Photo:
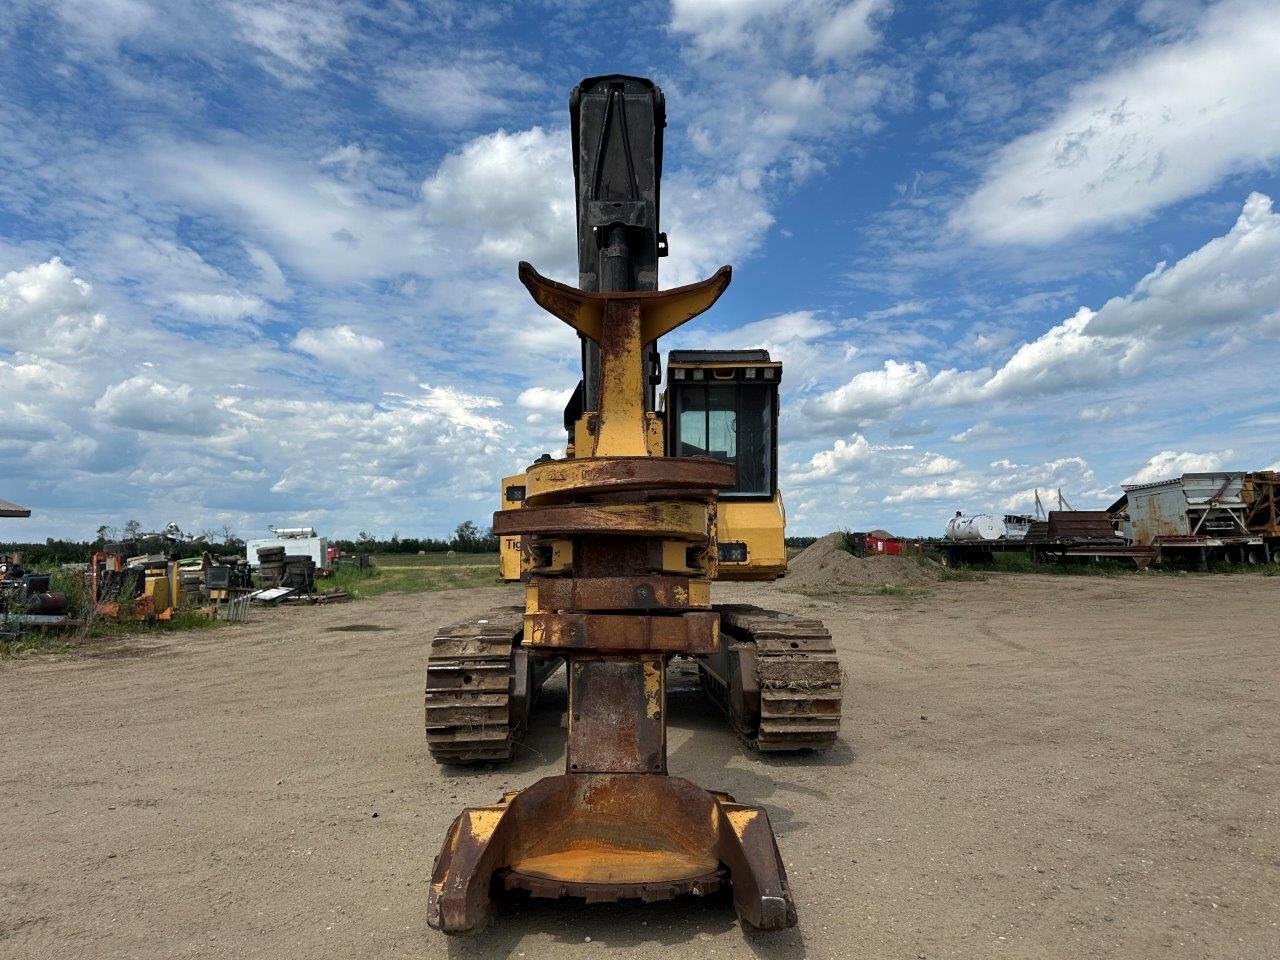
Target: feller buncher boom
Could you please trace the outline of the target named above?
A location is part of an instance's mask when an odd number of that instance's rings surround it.
[[[840,714],[839,667],[822,624],[744,606],[712,607],[712,579],[771,579],[785,571],[781,503],[776,491],[776,392],[782,369],[759,350],[716,357],[695,352],[671,358],[688,384],[714,379],[716,396],[669,385],[666,410],[656,409],[654,386],[661,380],[657,340],[710,308],[730,283],[729,266],[700,283],[658,292],[657,263],[667,245],[657,226],[664,99],[648,79],[614,76],[585,80],[571,97],[579,231],[579,287],[552,282],[521,262],[518,277],[538,304],[581,335],[583,378],[566,411],[567,457],[544,458],[507,481],[493,531],[518,554],[504,549],[504,575],[526,581],[525,608],[505,608],[439,631],[427,668],[427,736],[433,755],[444,763],[508,759],[547,674],[563,661],[568,677],[568,728],[565,771],[456,818],[433,868],[427,922],[448,933],[472,932],[484,924],[502,890],[594,901],[658,900],[730,886],[737,914],[753,928],[778,929],[794,924],[796,911],[766,811],[668,774],[666,751],[666,667],[672,657],[697,658],[704,685],[747,741],[764,750],[819,748],[834,742]],[[729,451],[711,443],[713,407],[719,424],[757,433]],[[741,505],[734,539],[722,550],[725,513]],[[702,433],[689,411],[703,411]]]

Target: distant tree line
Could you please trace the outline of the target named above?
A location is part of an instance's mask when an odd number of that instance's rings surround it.
[[[395,532],[387,539],[376,538],[362,531],[354,540],[330,540],[332,544],[350,553],[385,554],[416,554],[420,552],[434,553],[452,551],[463,553],[490,553],[499,551],[499,542],[490,527],[482,531],[474,522],[466,521],[458,525],[451,539],[423,538],[402,538]]]
[[[21,553],[24,566],[32,568],[52,567],[67,563],[87,563],[94,553],[104,550],[110,544],[121,544],[127,556],[159,554],[184,558],[201,556],[206,550],[215,555],[232,554],[243,555],[245,542],[226,528],[218,532],[206,531],[197,539],[174,541],[158,533],[143,533],[139,523],[132,521],[121,530],[103,525],[94,540],[84,541],[48,538],[43,543],[31,542],[18,542],[0,543],[0,554]]]
[[[105,525],[99,527],[95,539],[88,541],[48,538],[43,543],[27,542],[0,543],[0,554],[21,553],[25,566],[32,568],[54,567],[66,563],[84,563],[109,543],[123,543],[127,555],[152,554],[176,554],[181,558],[199,556],[206,550],[216,555],[244,553],[245,541],[226,527],[218,531],[203,531],[201,539],[176,542],[160,535],[143,533],[140,522],[132,521],[119,529]],[[450,539],[422,538],[400,538],[396,532],[388,539],[378,539],[362,531],[354,540],[340,539],[329,541],[349,553],[386,554],[416,554],[420,551],[441,552],[490,553],[499,550],[497,538],[490,529],[481,530],[474,522],[467,521],[460,524]]]
[[[815,542],[819,538],[811,536],[792,536],[785,538],[785,546],[789,548],[806,548]]]

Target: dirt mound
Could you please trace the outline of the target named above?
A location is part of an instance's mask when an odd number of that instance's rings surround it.
[[[876,555],[858,558],[843,550],[840,545],[843,534],[836,532],[820,538],[790,561],[788,574],[779,585],[785,590],[818,590],[845,587],[875,588],[883,586],[906,587],[918,586],[938,581],[941,570],[937,565],[911,556]]]

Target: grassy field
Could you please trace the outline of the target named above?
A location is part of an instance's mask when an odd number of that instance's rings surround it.
[[[415,593],[492,586],[498,583],[498,554],[458,554],[451,557],[444,554],[412,555],[383,555],[373,557],[373,567],[363,572],[350,565],[339,565],[330,578],[316,580],[317,591],[343,590],[358,598],[376,596],[387,593]]]
[[[424,555],[408,554],[380,554],[371,556],[372,562],[379,567],[386,569],[409,567],[480,567],[497,569],[499,554],[495,553],[458,553],[451,555],[444,553],[429,553]]]

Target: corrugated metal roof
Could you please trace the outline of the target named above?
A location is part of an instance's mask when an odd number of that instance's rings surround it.
[[[1200,481],[1222,483],[1226,478],[1243,479],[1244,471],[1214,471],[1212,472],[1189,472],[1182,475],[1181,479],[1185,484]]]
[[[1164,480],[1156,481],[1139,484],[1122,484],[1122,489],[1127,493],[1138,491],[1154,490],[1159,488],[1175,486],[1181,486],[1181,478],[1172,478]]]
[[[0,517],[21,518],[29,517],[31,513],[30,509],[2,499],[0,499]]]
[[[1123,484],[1122,488],[1127,494],[1136,493],[1142,496],[1168,489],[1180,487],[1189,501],[1206,500],[1216,497],[1224,506],[1237,504],[1245,473],[1237,471],[1186,473],[1179,477],[1140,484]]]

